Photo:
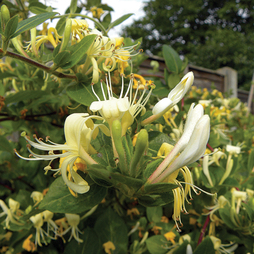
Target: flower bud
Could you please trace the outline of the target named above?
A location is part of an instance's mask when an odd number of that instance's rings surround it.
[[[4,31],[7,23],[10,19],[10,13],[8,7],[6,5],[2,5],[1,8],[1,21],[2,31]]]
[[[66,20],[66,23],[64,33],[63,39],[61,45],[59,52],[60,52],[66,49],[67,46],[70,39],[70,37],[72,29],[72,21],[70,18]]]

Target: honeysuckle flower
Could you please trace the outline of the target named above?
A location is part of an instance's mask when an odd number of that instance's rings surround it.
[[[22,248],[29,252],[33,252],[36,251],[36,247],[34,243],[30,240],[33,236],[33,234],[30,234],[25,240],[22,245]]]
[[[56,224],[52,219],[54,215],[54,213],[50,211],[46,210],[43,212],[42,213],[44,220],[44,222],[47,222],[47,233],[49,236],[49,230],[52,230],[54,233],[56,237],[57,233],[58,227]]]
[[[78,43],[84,36],[86,31],[87,33],[88,29],[88,26],[89,28],[87,21],[83,19],[71,19],[72,24],[71,31],[72,36],[72,40],[76,40]]]
[[[35,136],[36,142],[30,140],[28,136],[24,133],[22,134],[30,145],[39,150],[48,151],[49,155],[42,155],[34,153],[28,146],[28,150],[31,154],[32,158],[27,158],[23,157],[16,152],[19,157],[26,160],[48,160],[50,161],[49,165],[44,168],[46,172],[50,170],[58,172],[60,171],[64,181],[68,187],[72,189],[73,191],[81,194],[87,192],[90,188],[88,184],[73,168],[75,160],[79,157],[85,161],[89,165],[94,164],[98,164],[88,155],[93,150],[90,145],[91,139],[96,137],[98,133],[99,129],[106,135],[110,135],[108,128],[103,124],[94,124],[92,119],[99,120],[103,120],[103,118],[98,116],[90,116],[86,113],[84,114],[80,113],[76,113],[68,116],[65,121],[64,128],[66,144],[58,144],[51,141],[47,138],[45,142]],[[53,160],[57,158],[64,158],[65,158],[60,168],[56,169],[52,169],[50,165]],[[67,173],[68,171],[68,165],[69,167],[69,171],[71,175],[71,179],[68,179]],[[67,152],[55,154],[54,151],[60,151],[65,151]]]
[[[31,194],[31,196],[30,196],[33,200],[33,201],[35,204],[36,205],[43,200],[43,196],[44,197],[42,193],[37,191],[33,191]]]
[[[79,238],[79,235],[77,234],[82,232],[78,229],[78,225],[80,221],[80,216],[76,214],[72,214],[66,213],[65,216],[70,227],[69,227],[61,234],[64,235],[71,230],[71,235],[68,241],[70,241],[74,236],[74,239],[78,242],[83,242],[83,240]]]
[[[101,80],[101,88],[104,99],[102,102],[95,92],[92,85],[93,94],[94,93],[98,100],[93,102],[90,106],[90,110],[94,112],[99,111],[101,115],[109,124],[111,126],[114,120],[119,120],[123,117],[122,122],[123,133],[125,133],[127,129],[133,122],[135,117],[141,112],[145,112],[145,106],[149,98],[154,87],[152,84],[150,90],[146,95],[146,89],[144,89],[137,102],[136,100],[138,95],[139,87],[136,90],[135,94],[133,95],[132,89],[134,76],[131,75],[128,87],[124,94],[124,78],[122,74],[122,85],[120,94],[119,98],[115,98],[113,94],[111,80],[110,75],[110,71],[106,77],[107,97],[103,87],[103,84]]]
[[[170,231],[166,233],[165,232],[164,236],[169,242],[170,240],[172,244],[175,244],[175,240],[174,240],[176,236],[176,234],[174,232]]]
[[[176,104],[182,99],[193,83],[194,79],[194,76],[192,72],[190,72],[186,74],[176,86],[168,95],[168,97],[166,97],[159,101],[154,107],[152,111],[153,115],[142,122],[142,126],[156,120],[160,117]]]
[[[213,242],[214,248],[216,252],[216,254],[225,253],[232,253],[238,246],[238,244],[231,243],[229,244],[222,244],[220,239],[214,236],[210,236],[211,241]]]
[[[193,253],[192,248],[190,244],[188,244],[186,248],[186,254],[192,254]]]
[[[91,7],[90,10],[91,11],[94,18],[100,19],[101,16],[104,12],[102,8],[98,8],[95,6],[93,7]]]
[[[232,207],[236,212],[238,214],[240,210],[240,208],[242,201],[246,201],[247,199],[247,192],[243,191],[235,190],[237,189],[233,188],[231,189],[232,197]],[[235,207],[235,203],[237,204],[236,209]]]
[[[42,213],[40,213],[34,216],[31,216],[30,219],[33,224],[33,225],[36,230],[35,241],[35,245],[36,247],[38,243],[39,246],[42,246],[41,239],[41,237],[43,241],[47,246],[47,242],[45,240],[44,234],[46,234],[47,236],[47,234],[42,228],[44,222],[43,221]]]
[[[109,241],[103,244],[104,251],[108,254],[111,254],[112,253],[111,250],[114,251],[116,249],[113,243],[114,242]]]
[[[238,146],[227,145],[226,147],[226,151],[230,153],[229,154],[237,155],[240,154],[241,150],[241,148],[242,147]]]
[[[60,39],[63,37],[58,34],[56,29],[52,27],[48,29],[47,34],[48,35],[41,35],[37,36],[34,43],[35,43],[36,50],[39,50],[40,47],[43,43],[50,42],[55,49],[60,42]],[[32,43],[33,43],[32,41],[26,46],[26,50],[29,51],[31,50],[33,46]],[[54,32],[54,37],[53,35]]]
[[[109,72],[113,71],[116,67],[117,62],[118,64],[120,72],[125,69],[129,65],[123,64],[121,67],[121,62],[128,62],[131,57],[139,53],[132,54],[138,44],[132,46],[124,47],[122,45],[124,37],[114,38],[110,38],[102,35],[102,33],[96,29],[92,29],[92,30],[86,33],[86,35],[96,34],[97,36],[92,44],[89,48],[87,52],[87,58],[85,63],[83,66],[83,74],[89,75],[92,71],[92,83],[97,83],[99,80],[101,70],[100,70],[99,66],[102,62],[102,67],[104,71]],[[92,65],[90,68],[90,63]]]
[[[18,220],[18,216],[14,213],[19,209],[20,203],[10,198],[8,202],[9,202],[9,209],[7,206],[4,201],[0,199],[0,206],[4,212],[0,213],[0,218],[4,216],[5,215],[7,215],[4,221],[5,221],[5,226],[7,229],[11,227],[9,226],[10,222],[17,225],[24,225],[16,220]]]
[[[208,115],[203,115],[203,107],[199,104],[194,109],[194,104],[192,104],[188,113],[185,126],[184,131],[182,136],[168,155],[164,160],[149,178],[148,182],[152,183],[156,183],[161,181],[176,170],[188,164],[192,163],[198,159],[204,154],[209,137],[210,129],[210,119]],[[178,156],[179,152],[181,154]]]
[[[211,221],[214,221],[213,216],[216,211],[225,207],[227,204],[230,205],[229,201],[222,195],[220,196],[219,197],[219,198],[215,200],[215,205],[211,206],[207,206],[206,209],[210,210],[209,212],[204,215],[208,215],[209,214]]]

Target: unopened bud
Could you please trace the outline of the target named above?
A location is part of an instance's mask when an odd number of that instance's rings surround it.
[[[10,19],[10,13],[8,7],[6,5],[2,5],[1,8],[1,22],[2,30],[4,31],[5,28],[7,23]]]
[[[70,38],[72,27],[72,21],[70,18],[66,20],[66,23],[64,33],[63,39],[59,52],[60,52],[66,49],[67,46]]]

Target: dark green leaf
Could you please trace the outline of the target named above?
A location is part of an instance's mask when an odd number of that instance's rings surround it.
[[[129,251],[127,251],[128,238],[127,233],[128,233],[126,225],[123,219],[115,212],[109,207],[97,220],[94,228],[103,243],[110,241],[113,243],[116,249],[114,250],[114,254],[125,254]]]
[[[148,194],[159,194],[167,192],[172,192],[172,190],[178,187],[176,184],[166,183],[159,183],[155,184],[146,184],[144,188],[145,193]]]
[[[10,37],[13,38],[26,31],[27,30],[31,29],[37,26],[42,23],[48,19],[49,19],[57,14],[57,12],[46,12],[48,13],[43,13],[32,17],[21,21],[21,22],[18,23],[18,26],[16,32]]]
[[[131,15],[132,17],[133,13],[129,14],[126,14],[116,20],[109,25],[108,30],[109,30],[114,27],[120,24],[130,17]]]
[[[65,66],[64,65],[64,69],[67,69],[72,67],[78,63],[84,56],[91,45],[94,41],[94,40],[97,35],[93,34],[92,35],[88,35],[83,38],[79,43],[75,44],[68,48],[69,52],[70,50],[71,56],[69,62],[70,63]]]
[[[59,177],[52,183],[50,187],[48,192],[42,201],[39,206],[40,209],[44,209],[56,213],[80,213],[88,210],[92,208],[96,205],[99,204],[106,194],[107,189],[96,184],[91,184],[90,189],[87,193],[83,194],[78,194],[77,198],[72,195],[61,177]]]
[[[146,245],[149,252],[149,253],[154,254],[165,254],[169,251],[163,247],[163,243],[166,242],[166,238],[164,236],[160,235],[156,235],[149,237],[146,241]]]
[[[162,49],[163,55],[164,58],[167,66],[170,71],[175,73],[178,74],[179,74],[182,66],[182,62],[178,54],[172,47],[167,45],[163,45]]]
[[[12,144],[3,136],[1,134],[0,139],[0,150],[2,151],[6,151],[12,154],[14,153]]]
[[[162,215],[163,217],[163,212],[162,207],[158,206],[159,207],[147,207],[146,210],[147,217],[150,222],[160,222],[161,220]]]
[[[250,173],[253,169],[254,167],[254,149],[252,149],[250,155],[249,153],[248,162],[248,169]]]
[[[84,241],[80,244],[77,244],[76,240],[74,239],[69,243],[66,246],[64,252],[64,254],[76,253],[81,254],[95,254],[99,253],[99,252],[102,247],[102,245],[99,238],[97,234],[93,229],[87,228],[86,228],[83,233],[83,234],[78,235],[80,236],[78,237]]]
[[[211,240],[209,236],[207,236],[198,246],[195,250],[193,254],[215,254],[214,246],[212,241]]]
[[[174,201],[173,192],[171,191],[172,192],[164,193],[163,193],[159,195],[143,195],[139,197],[138,196],[139,203],[146,207],[162,206],[172,202]]]
[[[56,55],[53,60],[56,65],[60,67],[63,67],[70,62],[71,55],[69,51],[64,50],[64,51],[61,52]]]
[[[10,19],[7,23],[5,28],[4,35],[5,36],[7,40],[14,34],[16,30],[18,25],[18,21],[19,19],[18,15],[16,15]]]
[[[31,99],[35,99],[49,94],[47,92],[38,90],[39,91],[35,91],[29,90],[31,91],[21,91],[14,94],[12,94],[6,97],[5,102],[6,104],[20,102],[18,101],[23,101]]]

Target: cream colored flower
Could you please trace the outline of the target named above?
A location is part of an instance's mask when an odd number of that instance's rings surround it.
[[[81,158],[89,165],[94,164],[98,164],[90,157],[89,153],[94,150],[93,149],[90,144],[92,138],[95,138],[97,135],[100,128],[105,135],[110,135],[108,128],[103,124],[94,124],[92,119],[99,120],[103,120],[103,118],[96,116],[89,116],[88,114],[77,113],[67,116],[64,126],[64,129],[66,144],[58,144],[51,141],[47,138],[46,143],[34,136],[36,142],[31,141],[28,136],[24,133],[22,134],[30,145],[39,150],[48,151],[48,155],[42,155],[34,153],[28,146],[28,150],[31,154],[32,158],[27,158],[23,157],[16,152],[19,157],[26,160],[50,160],[49,166],[45,167],[46,172],[50,170],[58,172],[61,171],[61,174],[66,185],[75,192],[82,194],[87,192],[90,188],[88,184],[73,168],[74,163],[77,158]],[[56,169],[51,168],[50,164],[55,158],[65,158],[60,168]],[[68,165],[71,176],[71,179],[68,179],[67,175],[68,169]],[[59,153],[55,154],[54,151],[60,151],[67,151],[63,153]]]

